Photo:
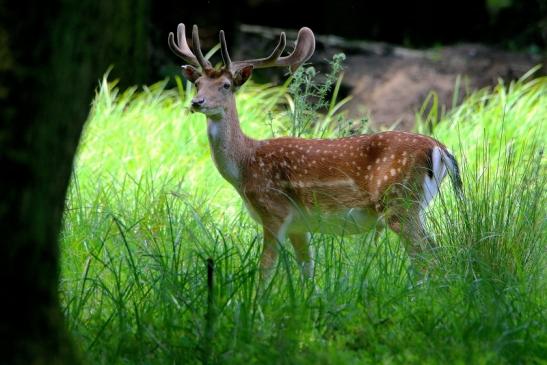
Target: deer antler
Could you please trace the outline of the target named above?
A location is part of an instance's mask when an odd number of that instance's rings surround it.
[[[179,23],[177,29],[177,41],[175,44],[173,31],[168,34],[168,43],[171,50],[178,56],[190,64],[196,66],[200,66],[195,56],[189,47],[186,40],[185,31],[185,26],[183,23]]]
[[[308,27],[304,27],[299,30],[294,51],[286,57],[280,57],[286,45],[286,36],[283,31],[280,35],[278,43],[273,52],[266,58],[255,59],[232,62],[227,49],[224,33],[224,31],[220,31],[221,52],[226,68],[233,72],[246,66],[252,66],[256,69],[260,68],[277,67],[290,66],[291,71],[295,71],[298,67],[310,58],[314,51],[315,47],[315,38],[313,32]]]
[[[193,28],[192,35],[193,47],[195,48],[197,59],[199,63],[203,69],[211,69],[212,67],[211,63],[204,57],[201,50],[199,36],[198,29],[197,25],[194,25]]]
[[[225,37],[224,31],[220,29],[219,35],[221,47],[221,54],[223,61],[224,64],[227,69],[231,69],[231,61],[227,47]]]
[[[177,41],[175,44],[174,35],[171,31],[168,36],[168,43],[171,50],[178,56],[190,64],[196,66],[200,66],[204,69],[208,69],[212,68],[211,63],[203,56],[200,45],[198,29],[197,25],[193,25],[192,38],[193,46],[196,52],[196,56],[192,51],[187,43],[184,24],[180,23],[177,28]]]

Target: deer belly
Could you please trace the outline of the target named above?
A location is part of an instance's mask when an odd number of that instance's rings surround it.
[[[322,212],[318,211],[295,214],[293,220],[288,229],[289,233],[317,232],[319,233],[343,235],[348,234],[357,234],[366,232],[376,227],[378,223],[378,216],[369,210],[361,208],[351,208],[346,210],[334,212]]]

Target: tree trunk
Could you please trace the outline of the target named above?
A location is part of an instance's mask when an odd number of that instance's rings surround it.
[[[58,296],[59,268],[59,234],[62,224],[62,216],[75,153],[97,81],[116,57],[108,57],[120,47],[110,50],[110,45],[125,46],[137,57],[143,53],[146,43],[144,29],[146,0],[127,1],[104,4],[93,0],[10,2],[0,0],[0,158],[4,172],[0,182],[0,223],[3,227],[3,243],[1,247],[3,298],[4,309],[0,315],[0,336],[5,347],[0,353],[0,364],[79,364],[81,359],[66,330]],[[132,10],[142,16],[136,21],[116,21],[119,14],[126,15],[124,19],[130,19]],[[135,32],[141,41],[138,47],[130,39]],[[132,65],[139,63],[133,58]]]

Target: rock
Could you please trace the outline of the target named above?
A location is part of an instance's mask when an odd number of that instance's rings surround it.
[[[407,57],[393,54],[377,55],[351,55],[347,57],[345,78],[344,82],[349,89],[352,100],[345,106],[350,117],[357,118],[368,112],[372,126],[376,129],[388,128],[395,125],[396,129],[409,130],[413,128],[416,114],[424,104],[431,91],[438,96],[439,108],[447,110],[455,106],[453,102],[460,103],[467,94],[477,89],[497,85],[499,78],[508,81],[519,78],[536,65],[542,63],[540,57],[524,53],[508,52],[477,44],[463,44],[455,46],[448,46],[438,49],[423,51],[421,56]]]

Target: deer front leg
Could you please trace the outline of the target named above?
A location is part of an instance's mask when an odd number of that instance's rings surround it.
[[[264,236],[263,247],[260,262],[260,282],[261,286],[268,283],[271,280],[272,274],[276,264],[278,256],[278,244],[276,234],[272,232],[270,228],[265,227],[263,228],[264,232],[263,234]]]
[[[260,281],[262,286],[269,283],[277,261],[279,247],[277,246],[285,241],[287,228],[290,223],[291,216],[290,215],[280,222],[277,219],[263,220],[263,234],[264,238],[263,247],[260,264],[260,275],[261,273]]]
[[[296,233],[288,235],[294,249],[296,258],[300,268],[303,278],[309,279],[313,277],[314,271],[314,266],[313,253],[309,244],[309,233]]]

